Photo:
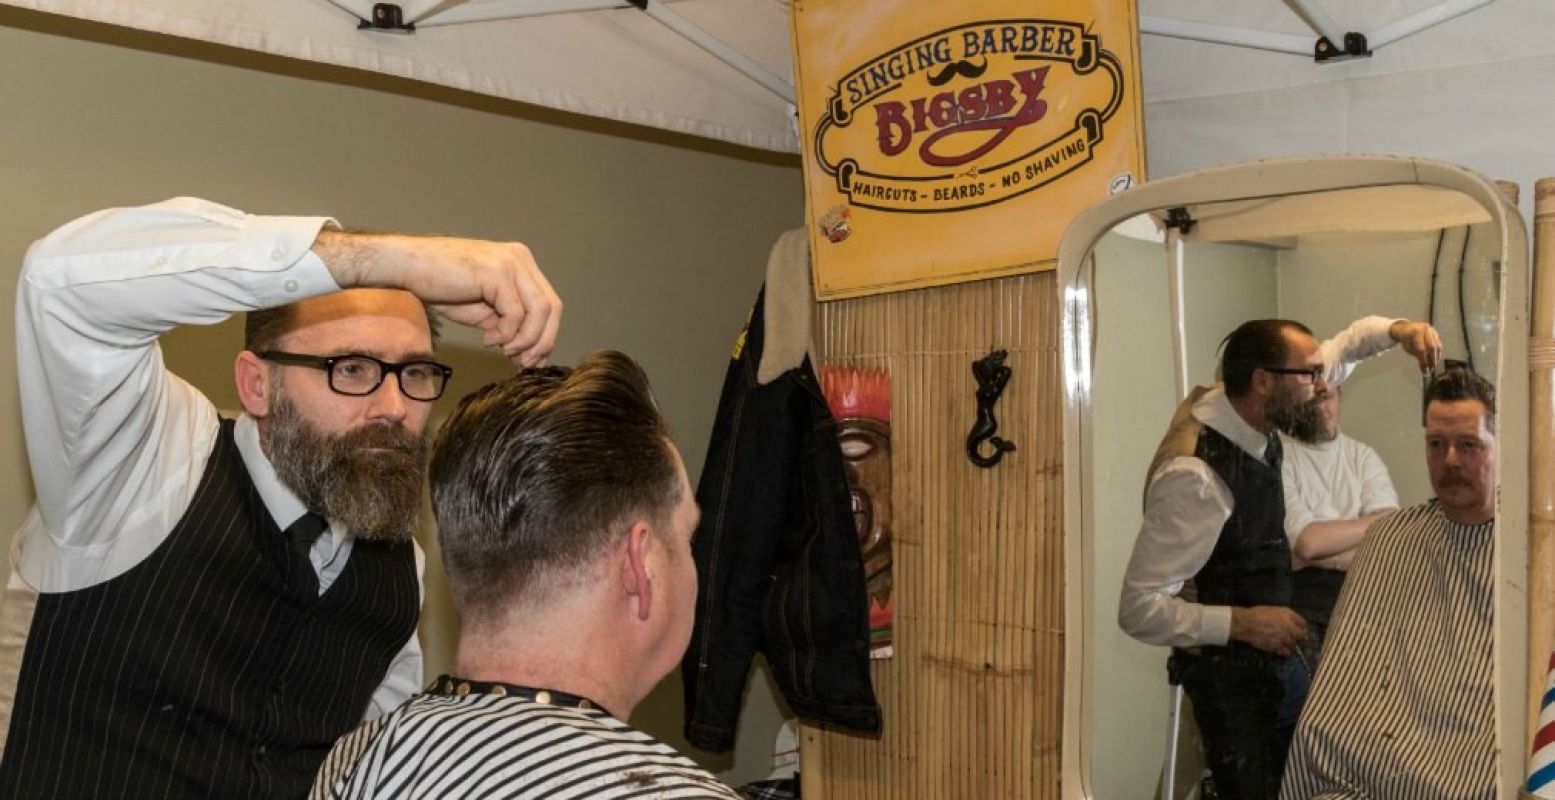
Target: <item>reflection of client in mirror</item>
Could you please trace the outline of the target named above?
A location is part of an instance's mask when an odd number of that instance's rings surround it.
[[[1323,639],[1347,571],[1369,525],[1399,507],[1398,497],[1384,462],[1371,447],[1341,432],[1341,389],[1333,385],[1319,401],[1319,414],[1310,419],[1311,424],[1294,425],[1281,439],[1284,459],[1282,469],[1286,532],[1294,553],[1293,605],[1306,622],[1307,638],[1304,650],[1307,668],[1316,671]]]
[[[1440,356],[1440,340],[1428,324],[1371,317],[1359,321],[1320,346],[1305,325],[1283,319],[1246,322],[1225,339],[1220,365],[1221,385],[1195,389],[1178,409],[1149,469],[1143,522],[1123,581],[1118,622],[1128,634],[1149,644],[1173,646],[1171,670],[1193,702],[1214,782],[1221,798],[1271,798],[1276,795],[1295,710],[1286,708],[1282,678],[1301,667],[1294,653],[1305,638],[1305,623],[1292,608],[1291,552],[1284,532],[1280,444],[1274,428],[1289,428],[1319,413],[1317,402],[1359,362],[1400,343],[1426,367]]]
[[[1495,391],[1486,380],[1466,369],[1448,369],[1428,386],[1425,438],[1428,474],[1437,498],[1386,517],[1367,533],[1335,612],[1328,652],[1295,736],[1282,796],[1291,800],[1362,797],[1495,800],[1496,794],[1496,745],[1492,649],[1493,565],[1496,480]]]

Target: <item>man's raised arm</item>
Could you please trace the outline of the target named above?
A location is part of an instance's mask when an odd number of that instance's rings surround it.
[[[342,288],[368,287],[404,289],[423,299],[451,320],[482,329],[484,345],[498,348],[519,366],[542,365],[555,343],[563,305],[524,244],[442,237],[350,232],[322,229],[312,247]]]

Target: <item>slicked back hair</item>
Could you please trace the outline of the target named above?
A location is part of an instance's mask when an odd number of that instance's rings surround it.
[[[1282,319],[1259,319],[1246,321],[1226,336],[1222,343],[1222,353],[1219,370],[1227,395],[1234,398],[1245,397],[1251,386],[1253,372],[1258,368],[1283,366],[1290,353],[1285,333],[1290,329],[1312,336],[1311,330],[1299,322]]]
[[[254,352],[278,349],[279,339],[296,327],[296,303],[247,312],[245,316],[244,349]],[[436,345],[440,336],[440,318],[426,302],[422,301],[432,343]]]
[[[1496,392],[1493,384],[1466,366],[1450,366],[1432,379],[1425,390],[1425,402],[1427,409],[1432,402],[1455,402],[1467,400],[1478,400],[1486,410],[1486,430],[1494,436],[1496,429]]]
[[[496,618],[504,608],[551,584],[551,579],[567,579],[602,553],[636,514],[663,526],[681,501],[682,489],[667,426],[657,408],[646,375],[632,359],[616,351],[591,353],[572,368],[551,367],[527,370],[466,396],[438,432],[428,472],[442,556],[462,619]]]

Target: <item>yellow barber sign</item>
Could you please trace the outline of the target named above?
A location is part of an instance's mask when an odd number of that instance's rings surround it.
[[[1032,16],[1030,2],[923,3],[919,0],[795,0],[793,18],[808,209],[817,291],[822,298],[854,296],[1051,268],[1064,227],[1083,208],[1144,178],[1137,72],[1137,25],[1132,2],[1042,2],[1042,18]]]

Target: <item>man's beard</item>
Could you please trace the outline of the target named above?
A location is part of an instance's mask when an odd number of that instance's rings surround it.
[[[1316,444],[1331,440],[1318,396],[1304,401],[1296,399],[1293,392],[1280,387],[1270,399],[1265,414],[1276,428],[1303,443]]]
[[[270,459],[281,482],[294,492],[309,510],[320,514],[358,538],[395,542],[410,540],[418,517],[426,460],[426,437],[413,435],[400,425],[369,424],[340,435],[325,435],[303,419],[284,392],[277,385],[269,421]]]

